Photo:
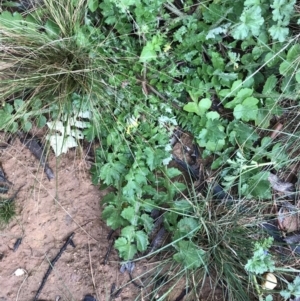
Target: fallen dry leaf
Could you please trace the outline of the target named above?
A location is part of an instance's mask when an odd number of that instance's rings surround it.
[[[288,233],[296,231],[299,229],[300,221],[300,217],[296,207],[290,204],[286,205],[283,205],[278,212],[278,222],[280,229]]]

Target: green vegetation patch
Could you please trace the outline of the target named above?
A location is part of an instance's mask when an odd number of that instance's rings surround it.
[[[288,283],[286,275],[298,272],[297,268],[285,268],[291,261],[283,261],[270,254],[279,243],[270,239],[260,243],[267,234],[260,231],[259,224],[277,216],[270,208],[276,203],[269,175],[288,170],[289,166],[298,162],[297,143],[299,136],[299,58],[300,52],[298,14],[295,1],[280,0],[246,1],[210,1],[90,0],[46,0],[28,9],[20,6],[4,9],[0,14],[0,91],[2,105],[0,111],[0,128],[8,132],[30,131],[33,126],[48,128],[47,140],[57,156],[80,144],[82,140],[100,142],[91,171],[93,183],[102,189],[109,187],[114,188],[102,200],[102,217],[113,230],[121,230],[114,244],[122,260],[129,261],[168,253],[186,274],[189,281],[200,271],[197,283],[213,270],[217,284],[220,278],[230,300],[249,300],[254,296],[271,301],[272,295],[261,289],[265,272],[280,273],[283,290],[273,291],[286,299],[299,296],[296,286],[299,279],[294,277],[293,283]],[[190,181],[177,180],[183,173],[172,164],[172,135],[179,127],[192,136],[194,144],[201,149],[200,159],[212,162],[204,168],[212,174],[204,179],[208,189],[199,192]],[[162,238],[156,243],[150,240],[157,225],[157,218],[152,215],[157,209],[163,217],[162,224],[168,237],[166,241]],[[218,188],[231,199],[214,200],[214,187]],[[13,210],[4,202],[0,208],[8,216]],[[277,133],[278,123],[285,126]]]

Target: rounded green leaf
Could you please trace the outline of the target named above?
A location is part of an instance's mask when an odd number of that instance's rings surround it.
[[[206,259],[206,252],[198,247],[198,246],[189,241],[180,240],[175,248],[179,251],[177,253],[173,255],[174,260],[178,262],[183,264],[186,268],[191,269],[199,268],[200,267],[205,263]]]
[[[44,115],[40,115],[38,118],[37,122],[37,126],[40,128],[41,128],[46,125],[47,121],[46,117]]]
[[[54,22],[50,20],[47,20],[45,24],[45,29],[47,33],[49,36],[53,36],[54,37],[59,35],[60,33],[60,29],[58,25]]]
[[[292,46],[289,50],[287,54],[287,60],[290,62],[292,62],[298,59],[300,55],[300,44],[296,44]]]
[[[129,226],[124,227],[121,231],[121,236],[125,237],[128,241],[129,242],[133,242],[135,235],[135,227],[131,225]]]
[[[147,62],[148,62],[156,58],[156,52],[151,42],[146,42],[148,43],[144,46],[140,56],[140,62],[144,63]]]
[[[251,107],[256,105],[259,101],[257,98],[253,97],[248,97],[243,101],[243,105],[246,106],[250,106],[248,107],[252,106]]]
[[[121,214],[122,217],[127,220],[133,225],[137,224],[136,223],[135,211],[133,207],[130,206],[124,209],[123,210]]]
[[[186,237],[192,238],[194,234],[194,231],[199,225],[198,221],[196,219],[188,217],[184,217],[178,222],[177,227],[177,232],[179,232],[181,237],[188,236]]]
[[[135,239],[137,243],[137,247],[138,251],[142,252],[146,250],[149,243],[147,234],[143,231],[136,231],[136,234]]]
[[[212,119],[210,120],[218,119],[220,118],[220,114],[218,112],[212,111],[210,113],[209,111],[206,115],[207,119]]]
[[[88,0],[88,7],[91,12],[95,12],[99,6],[99,0]]]
[[[183,109],[188,112],[195,113],[199,115],[199,109],[197,103],[193,102],[190,102],[184,106]]]
[[[119,237],[115,242],[114,246],[119,252],[120,257],[125,260],[130,260],[134,257],[137,252],[137,249],[135,245],[128,242],[126,238],[122,237]]]
[[[292,64],[287,61],[285,61],[281,63],[279,67],[279,71],[281,75],[287,75],[287,73],[291,73],[292,69],[293,71]]]
[[[201,113],[198,115],[203,115],[211,106],[212,105],[212,101],[208,98],[203,98],[205,99],[201,99],[198,105],[199,109],[199,113]]]
[[[32,123],[28,121],[25,121],[23,127],[23,128],[25,132],[29,132],[30,131],[32,127]]]
[[[244,111],[245,109],[243,105],[239,104],[234,108],[234,110],[233,114],[236,119],[241,119],[243,117]]]
[[[275,88],[277,84],[277,79],[275,75],[272,75],[268,77],[265,84],[264,85],[263,90],[263,94],[268,94],[272,92]]]

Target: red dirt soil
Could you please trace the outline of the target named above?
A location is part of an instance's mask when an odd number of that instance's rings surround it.
[[[112,283],[116,283],[117,288],[121,286],[128,281],[128,277],[119,273],[118,256],[113,250],[107,265],[102,264],[108,246],[107,235],[109,230],[101,220],[101,213],[99,203],[104,194],[96,187],[92,185],[89,173],[89,163],[74,151],[70,151],[57,160],[53,154],[49,155],[48,162],[55,174],[55,179],[48,181],[37,160],[25,146],[17,138],[10,147],[1,151],[1,159],[3,168],[9,181],[14,184],[13,191],[25,184],[18,194],[15,200],[17,214],[9,224],[0,230],[0,301],[7,301],[17,300],[22,301],[32,301],[49,266],[49,262],[56,256],[66,239],[71,233],[75,231],[74,241],[76,248],[69,245],[55,265],[38,299],[49,300],[82,300],[86,293],[97,297],[98,301],[109,300],[110,290]],[[114,300],[133,300],[133,294],[138,295],[139,289],[131,286],[123,289],[122,294]],[[23,237],[22,242],[15,253],[12,249],[17,239]],[[24,276],[15,276],[14,272],[19,268],[26,270]]]

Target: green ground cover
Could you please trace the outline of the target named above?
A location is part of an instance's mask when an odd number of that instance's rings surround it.
[[[295,258],[287,255],[283,261],[272,250],[278,243],[261,230],[260,223],[275,217],[268,210],[274,203],[274,192],[268,179],[271,172],[282,173],[299,162],[299,105],[300,71],[299,15],[296,1],[280,0],[249,0],[223,1],[103,0],[45,0],[40,3],[6,1],[0,15],[0,93],[1,97],[0,128],[13,134],[20,130],[28,133],[33,126],[48,128],[47,141],[58,157],[83,141],[99,141],[101,146],[96,150],[95,163],[91,171],[94,185],[116,188],[102,200],[103,218],[112,229],[120,229],[120,235],[114,245],[123,261],[135,260],[147,251],[155,221],[151,216],[152,209],[159,209],[164,212],[164,227],[171,237],[170,243],[156,252],[172,251],[171,258],[182,267],[187,279],[196,274],[199,280],[214,270],[216,282],[220,279],[229,300],[252,300],[255,296],[262,300],[271,300],[280,294],[287,300],[292,296],[300,296]],[[180,128],[194,136],[194,144],[199,146],[202,159],[212,158],[210,169],[214,175],[206,192],[198,193],[191,183],[176,180],[182,171],[169,165],[172,160],[172,148],[170,140],[175,129]],[[224,210],[221,215],[211,206],[212,196],[210,192],[217,182],[234,197],[230,202],[218,201]],[[265,272],[274,272],[281,287],[270,292],[261,288]],[[278,136],[273,136],[278,123],[283,125]]]

